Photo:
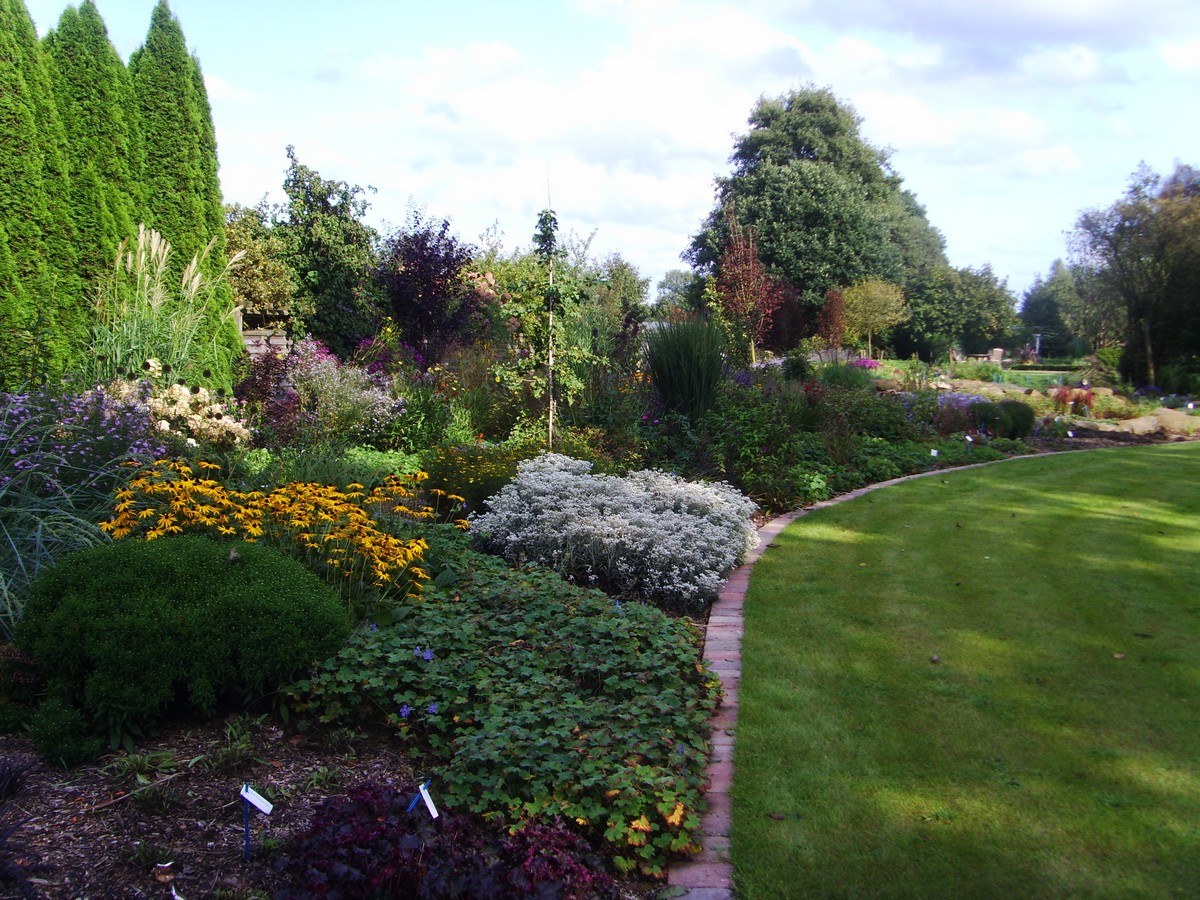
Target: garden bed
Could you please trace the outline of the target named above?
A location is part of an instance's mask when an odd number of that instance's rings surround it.
[[[172,886],[180,898],[266,898],[288,885],[275,868],[280,844],[307,826],[314,811],[327,797],[342,796],[355,785],[392,782],[415,792],[416,781],[407,747],[388,734],[337,732],[309,736],[287,731],[274,721],[220,720],[177,722],[138,748],[137,759],[170,753],[179,766],[143,772],[150,786],[114,771],[115,755],[65,773],[39,760],[28,737],[0,734],[0,761],[31,763],[22,787],[8,805],[4,826],[25,822],[7,842],[10,855],[31,880],[37,896],[49,899],[170,897]],[[244,860],[243,804],[238,793],[246,782],[275,801],[271,816],[252,815],[252,858]],[[658,882],[626,880],[618,888],[622,898],[649,898],[660,891]],[[16,882],[0,879],[0,898],[22,897]],[[231,749],[230,733],[250,735],[250,745]]]

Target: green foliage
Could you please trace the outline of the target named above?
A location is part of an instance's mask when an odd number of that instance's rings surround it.
[[[267,327],[289,326],[292,333],[304,333],[306,319],[314,310],[301,299],[296,297],[298,285],[294,271],[284,262],[286,245],[280,233],[270,226],[270,214],[264,203],[254,207],[244,207],[237,204],[225,206],[225,234],[227,251],[231,257],[240,256],[238,264],[228,275],[234,303],[242,307],[246,326]]]
[[[941,237],[926,221],[924,211],[909,193],[901,190],[900,181],[888,164],[887,153],[867,143],[860,135],[858,114],[827,90],[810,86],[778,97],[760,99],[749,116],[750,129],[735,140],[732,175],[718,179],[718,202],[687,254],[694,265],[708,272],[716,262],[728,234],[721,210],[733,201],[741,221],[757,230],[759,256],[772,274],[783,277],[800,293],[802,306],[819,307],[829,289],[876,277],[905,286],[909,274],[929,265],[945,264]]]
[[[169,382],[181,377],[188,383],[230,391],[236,362],[245,351],[239,340],[232,345],[217,333],[228,330],[236,334],[232,305],[217,307],[231,268],[211,274],[210,253],[215,245],[211,243],[187,264],[177,285],[172,274],[173,247],[159,232],[139,226],[136,242],[122,241],[116,252],[115,263],[98,285],[87,358],[80,368],[87,383],[108,383],[118,378],[140,375],[157,360]],[[221,321],[214,325],[214,315]]]
[[[815,368],[806,349],[797,349],[788,353],[783,359],[781,365],[781,374],[785,380],[803,382],[808,380],[815,373]]]
[[[78,275],[65,133],[54,96],[54,80],[29,15],[21,0],[0,1],[0,119],[0,237],[0,389],[16,389],[27,381],[59,376],[82,350],[84,318],[83,289]]]
[[[98,279],[108,272],[116,246],[135,233],[137,223],[143,220],[141,175],[144,155],[129,72],[109,39],[104,23],[93,1],[85,0],[78,9],[66,7],[55,29],[44,38],[44,46],[55,67],[57,101],[67,136],[67,152],[72,175],[72,201],[80,269],[90,294],[96,288]]]
[[[986,352],[1011,332],[1016,323],[1015,299],[1005,282],[997,278],[990,267],[955,269],[942,264],[918,273],[905,288],[911,317],[896,329],[895,345],[902,354],[917,353],[928,361],[946,359],[955,348],[967,353]]]
[[[379,308],[371,286],[370,273],[375,264],[375,231],[363,222],[368,206],[361,187],[326,179],[299,161],[293,147],[287,147],[289,166],[283,186],[289,202],[274,213],[273,233],[278,233],[285,245],[284,260],[293,271],[298,287],[295,302],[303,309],[312,309],[309,331],[341,358],[348,359],[357,343],[374,332],[379,319]]]
[[[1027,437],[1032,432],[1036,412],[1027,404],[1016,400],[1006,399],[997,402],[981,401],[970,406],[970,413],[973,421],[978,428],[987,430],[989,434],[1002,438],[1017,440]]]
[[[955,379],[991,382],[999,380],[998,376],[1002,376],[1004,369],[997,363],[986,361],[960,361],[952,363],[949,370],[951,377]]]
[[[430,476],[426,486],[462,497],[467,511],[481,510],[486,499],[496,493],[514,478],[520,461],[532,458],[545,449],[544,442],[518,437],[513,440],[497,444],[482,443],[468,444],[446,444],[432,448],[424,458],[424,468]]]
[[[909,314],[902,289],[897,285],[877,279],[867,279],[856,283],[843,292],[846,337],[852,341],[866,337],[869,357],[873,349],[872,339],[908,318]]]
[[[80,709],[57,698],[48,698],[39,705],[30,718],[28,728],[38,753],[46,760],[65,769],[69,769],[93,759],[103,751],[105,745],[102,739],[96,735]]]
[[[217,170],[216,143],[209,104],[198,60],[189,53],[181,27],[164,0],[159,0],[153,11],[145,43],[130,56],[129,68],[146,157],[141,179],[145,190],[145,223],[169,241],[178,255],[167,265],[174,278],[182,277],[189,259],[200,258],[199,272],[212,286],[199,332],[200,344],[218,347],[221,355],[234,356],[242,351],[240,336],[228,313],[233,306],[231,289],[223,277],[228,263],[225,249],[224,214]]]
[[[598,592],[580,589],[541,569],[513,571],[497,559],[462,550],[456,567],[396,624],[356,633],[350,645],[291,690],[293,710],[324,722],[383,722],[395,729],[421,763],[436,766],[438,784],[447,806],[476,812],[504,825],[558,815],[608,843],[620,866],[660,874],[669,854],[694,851],[707,749],[708,718],[715,703],[716,680],[697,660],[696,634],[687,624],[641,604],[617,604]]]
[[[1159,366],[1193,354],[1200,340],[1200,180],[1200,171],[1178,162],[1173,173],[1164,179],[1144,165],[1133,175],[1123,197],[1107,209],[1088,210],[1080,215],[1072,238],[1073,253],[1089,298],[1114,299],[1124,312],[1125,346],[1122,374],[1139,386],[1157,385]]]
[[[664,323],[646,334],[647,369],[660,401],[666,410],[686,416],[694,424],[715,404],[725,362],[724,337],[719,329],[705,319],[694,316],[679,322]]]
[[[870,389],[873,379],[870,371],[850,363],[835,362],[823,364],[817,371],[817,378],[821,384],[827,388],[837,388],[854,391],[864,391]]]
[[[349,629],[338,595],[298,563],[262,546],[219,544],[200,537],[181,536],[152,541],[124,540],[76,553],[40,575],[18,630],[18,642],[47,674],[48,696],[68,703],[83,714],[89,731],[127,742],[170,710],[186,707],[211,715],[222,701],[248,702],[258,699],[314,661],[335,650]]]

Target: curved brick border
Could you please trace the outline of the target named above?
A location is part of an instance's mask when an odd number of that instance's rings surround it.
[[[720,678],[724,692],[724,700],[712,719],[712,750],[707,770],[707,811],[701,821],[699,837],[703,849],[697,856],[671,867],[668,874],[668,884],[683,891],[673,895],[694,900],[732,900],[734,893],[733,867],[730,855],[731,789],[734,770],[733,759],[734,737],[738,714],[744,601],[753,565],[784,528],[809,512],[853,499],[875,490],[916,478],[929,477],[981,466],[1048,455],[1034,454],[971,465],[932,470],[874,484],[783,515],[769,522],[758,530],[759,544],[727,579],[710,611],[702,657]]]

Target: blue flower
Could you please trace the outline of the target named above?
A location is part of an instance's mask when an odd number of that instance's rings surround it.
[[[434,651],[431,649],[426,649],[422,655],[422,658],[426,661],[430,661],[434,659]]]
[[[413,652],[414,658],[419,658],[422,653],[422,648],[418,645]]]
[[[403,704],[398,711],[399,715],[403,718],[407,718],[413,710],[408,704]]]
[[[438,705],[435,701],[435,703],[431,703],[428,707],[428,713],[432,715],[437,713],[438,709]]]

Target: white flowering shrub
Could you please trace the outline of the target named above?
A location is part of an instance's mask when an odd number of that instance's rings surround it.
[[[473,517],[471,528],[480,546],[515,563],[534,562],[554,569],[569,579],[620,596],[636,596],[661,606],[689,610],[703,610],[715,597],[723,580],[759,542],[751,517],[756,508],[753,502],[727,484],[689,482],[661,471],[641,470],[622,477],[591,474],[591,463],[556,454],[545,454],[520,464],[515,479],[486,501],[487,512]]]

